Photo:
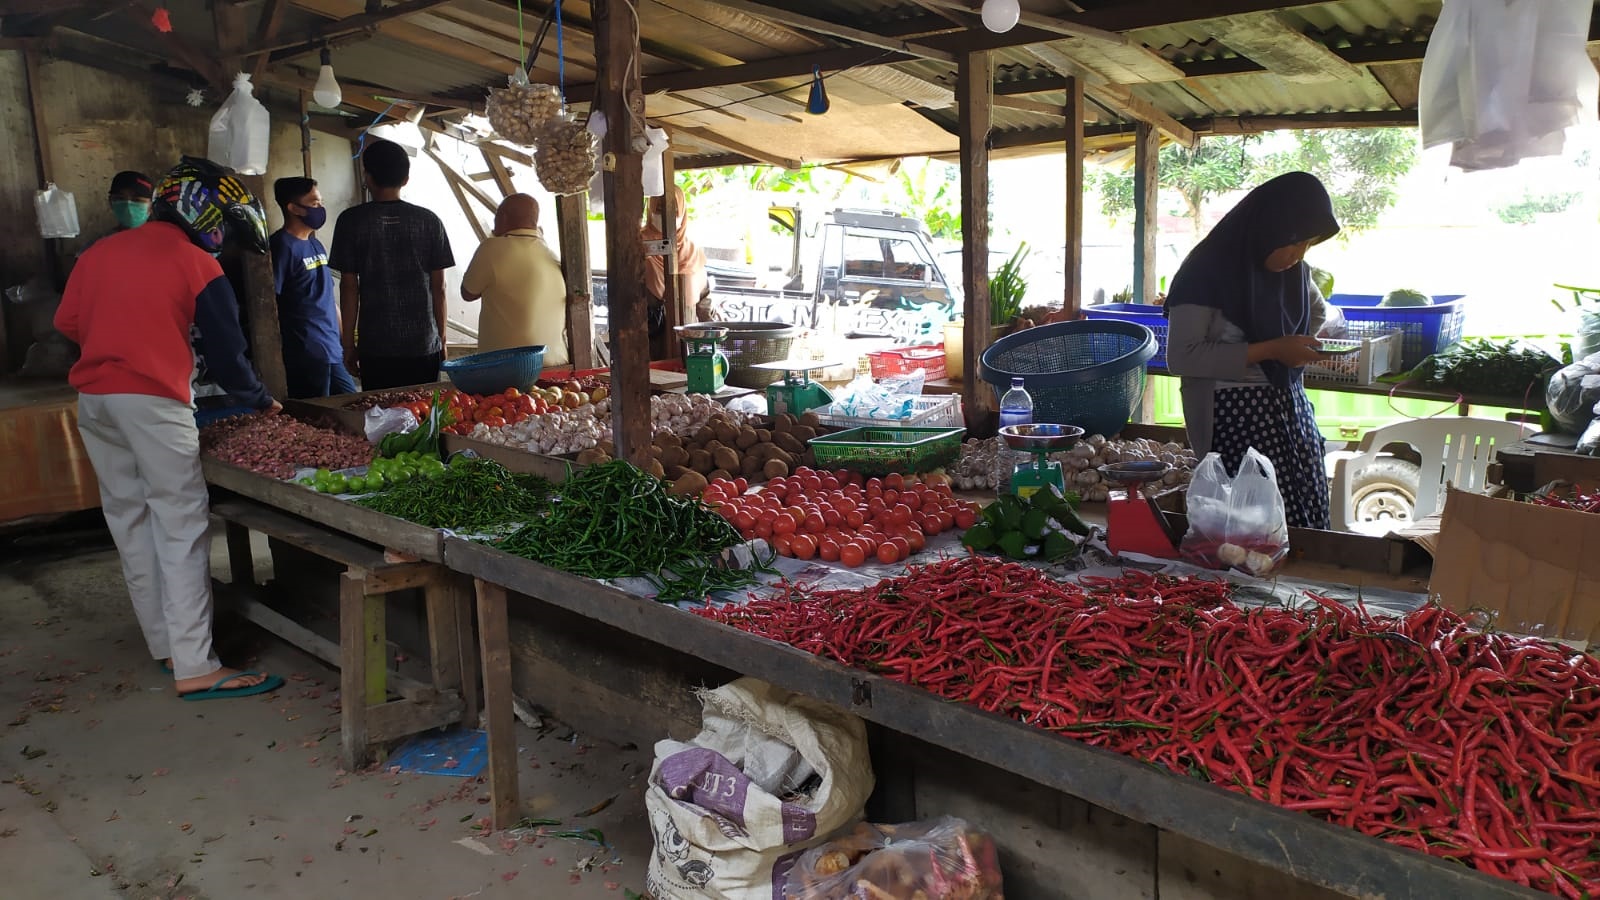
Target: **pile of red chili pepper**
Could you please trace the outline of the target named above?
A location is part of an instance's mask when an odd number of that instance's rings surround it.
[[[1081,585],[1053,581],[1036,568],[972,556],[922,566],[863,590],[820,591],[789,583],[778,597],[702,611],[702,615],[816,654],[1236,791],[1542,890],[1573,898],[1600,894],[1600,661],[1552,644],[1475,630],[1459,615],[1434,605],[1400,618],[1381,617],[1319,597],[1312,609],[1235,606],[1225,582],[1127,572],[1117,579],[1083,576]]]
[[[1575,490],[1565,495],[1552,493],[1531,496],[1529,500],[1533,504],[1549,507],[1574,510],[1589,513],[1600,513],[1600,490],[1590,494]]]

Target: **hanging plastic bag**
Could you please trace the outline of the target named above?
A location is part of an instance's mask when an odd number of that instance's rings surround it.
[[[530,84],[524,71],[520,69],[508,77],[508,87],[490,90],[486,106],[486,113],[491,125],[499,136],[514,143],[526,146],[535,145],[540,129],[562,112],[562,96],[558,86],[547,84]]]
[[[540,182],[550,193],[558,195],[580,194],[587,191],[598,161],[598,143],[593,133],[577,123],[568,115],[562,114],[547,122],[538,134],[535,158],[535,169]]]
[[[1582,433],[1594,416],[1593,407],[1600,402],[1600,354],[1593,354],[1559,370],[1551,377],[1546,390],[1547,408],[1561,431],[1571,434]]]
[[[591,178],[589,191],[590,199],[589,203],[592,211],[603,214],[605,205],[605,199],[602,180],[603,172],[598,160]],[[586,128],[594,137],[595,147],[602,147],[607,131],[607,122],[604,113],[597,109],[592,109],[589,115]]]
[[[805,852],[789,875],[784,900],[1003,900],[1002,880],[996,848],[991,838],[959,818],[947,817],[897,826],[860,823],[851,832]]]
[[[668,145],[668,136],[664,129],[653,127],[646,127],[646,134],[648,145],[643,158],[643,195],[647,198],[663,196],[665,192],[665,176],[662,158]]]
[[[208,159],[241,175],[263,175],[267,169],[271,122],[269,113],[261,102],[254,97],[250,75],[239,72],[233,83],[233,91],[211,119],[208,146]]]
[[[1578,452],[1591,455],[1600,455],[1600,403],[1596,403],[1595,407],[1592,411],[1594,417],[1582,433],[1576,448]]]
[[[79,222],[74,195],[58,188],[54,183],[49,183],[45,189],[35,193],[35,204],[41,237],[48,239],[63,239],[76,237],[80,232]]]
[[[1229,476],[1219,453],[1209,453],[1196,469],[1187,496],[1189,528],[1180,548],[1186,560],[1217,570],[1230,568],[1262,578],[1273,573],[1287,556],[1289,546],[1285,504],[1277,485],[1274,466],[1267,457],[1250,447],[1245,454],[1236,476]]]

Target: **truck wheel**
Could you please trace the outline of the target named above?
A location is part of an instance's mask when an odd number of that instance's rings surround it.
[[[1381,457],[1356,471],[1351,480],[1351,506],[1357,523],[1381,522],[1396,525],[1412,521],[1421,479],[1419,465],[1394,457]]]

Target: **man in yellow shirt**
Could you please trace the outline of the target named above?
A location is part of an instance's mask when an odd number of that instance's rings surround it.
[[[497,210],[493,235],[479,246],[462,280],[462,296],[467,302],[484,301],[479,320],[479,352],[541,344],[546,346],[544,361],[546,368],[568,364],[569,356],[565,333],[567,292],[559,262],[543,240],[537,225],[538,205],[534,198],[523,193],[508,196]]]

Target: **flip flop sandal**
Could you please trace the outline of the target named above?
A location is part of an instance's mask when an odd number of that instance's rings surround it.
[[[198,701],[250,696],[272,692],[282,687],[285,681],[279,676],[272,675],[266,676],[264,681],[255,685],[226,689],[220,686],[241,676],[259,675],[263,673],[251,671],[244,671],[221,678],[212,688],[180,694],[181,699],[185,701]]]
[[[169,663],[158,660],[156,662],[161,672],[167,675],[173,675],[174,673],[173,669]]]

